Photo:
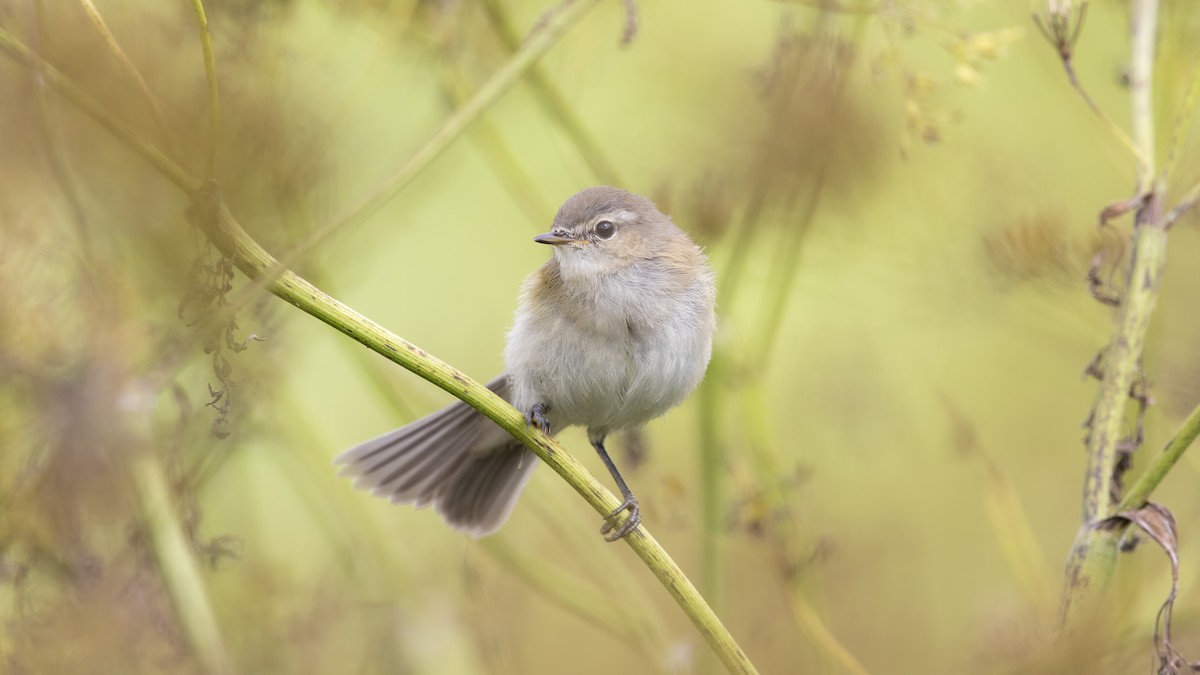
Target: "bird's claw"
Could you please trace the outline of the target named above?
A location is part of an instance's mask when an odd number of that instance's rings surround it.
[[[547,434],[551,433],[550,424],[545,414],[547,410],[546,406],[540,403],[535,405],[525,414],[526,428],[528,428],[532,425],[536,426]]]
[[[637,498],[632,495],[628,495],[623,503],[605,517],[605,522],[600,531],[607,542],[614,542],[623,538],[636,528],[642,522]],[[620,514],[628,510],[629,512],[628,518],[618,527]]]

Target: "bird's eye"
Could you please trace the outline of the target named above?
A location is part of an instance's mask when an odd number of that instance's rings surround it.
[[[602,220],[597,223],[594,230],[597,237],[601,239],[610,239],[615,234],[616,228],[615,224],[611,221],[607,220]]]

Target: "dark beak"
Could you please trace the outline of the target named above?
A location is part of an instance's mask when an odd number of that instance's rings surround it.
[[[535,242],[554,246],[558,246],[568,244],[582,244],[585,240],[573,237],[560,232],[550,232],[538,235],[534,239]]]

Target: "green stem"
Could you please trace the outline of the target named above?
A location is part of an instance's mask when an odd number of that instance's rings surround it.
[[[1152,463],[1131,488],[1117,508],[1117,513],[1135,510],[1144,505],[1153,492],[1200,433],[1200,403],[1193,410],[1159,456],[1155,458]]]
[[[253,280],[260,281],[270,292],[471,405],[521,441],[558,474],[599,513],[605,516],[621,503],[555,440],[526,425],[524,416],[484,386],[330,296],[284,267],[244,231],[223,202],[208,204],[216,210],[207,217],[197,216],[215,246],[233,257],[239,269]],[[622,539],[648,567],[704,637],[731,673],[758,673],[753,664],[677,564],[642,525]],[[199,182],[72,84],[69,80],[45,63],[44,74],[52,86],[131,147],[167,177],[195,198]],[[30,68],[44,63],[9,32],[0,27],[0,47]],[[569,5],[558,16],[592,5],[594,0]],[[207,195],[219,200],[215,190]]]

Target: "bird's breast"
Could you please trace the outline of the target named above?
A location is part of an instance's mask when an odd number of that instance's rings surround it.
[[[527,283],[506,350],[506,360],[514,391],[514,405],[525,411],[537,403],[548,404],[553,426],[580,425],[603,431],[639,426],[681,402],[701,379],[710,356],[713,323],[711,293],[701,282],[695,286],[645,283],[653,275],[616,275],[584,288],[575,288],[535,272]]]

